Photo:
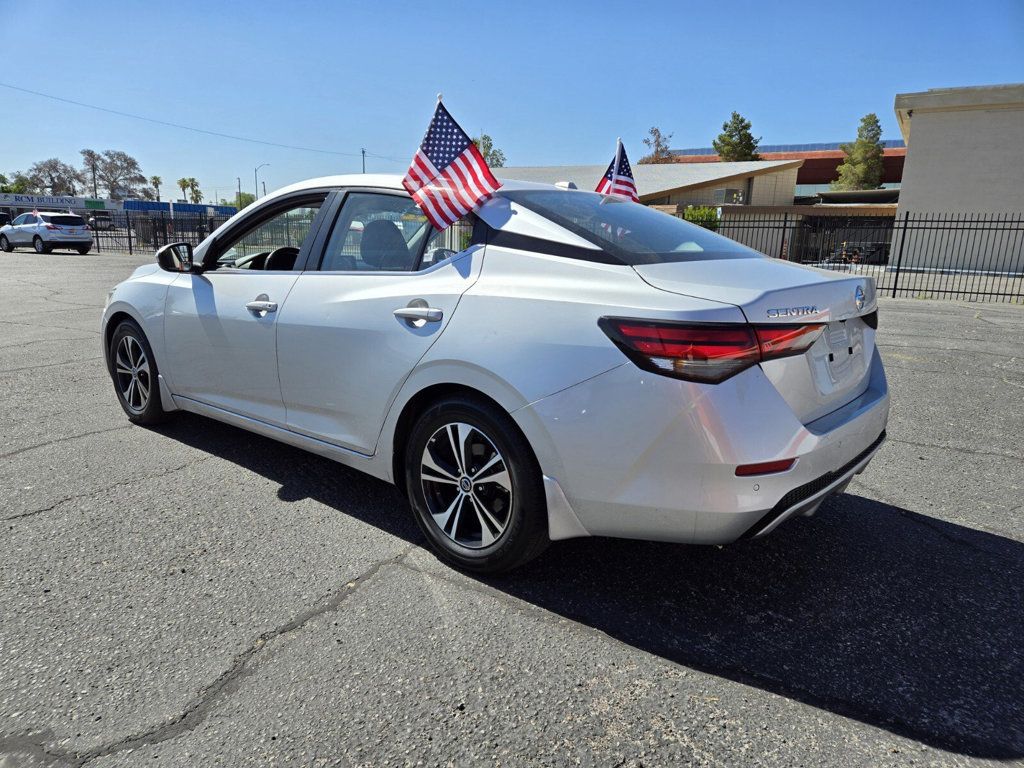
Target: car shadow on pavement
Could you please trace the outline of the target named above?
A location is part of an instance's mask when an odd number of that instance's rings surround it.
[[[1024,543],[847,493],[826,502],[816,516],[790,521],[767,538],[716,548],[604,539],[580,539],[556,543],[530,565],[502,578],[472,577],[501,592],[599,630],[628,645],[685,666],[742,683],[870,724],[942,749],[978,757],[1005,759],[1024,758]],[[424,543],[401,494],[390,486],[329,461],[223,424],[188,415],[159,430],[162,434],[235,463],[280,484],[279,497],[286,501],[311,498],[410,542]]]

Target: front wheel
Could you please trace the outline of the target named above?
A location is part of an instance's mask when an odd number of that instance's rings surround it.
[[[92,247],[81,247],[77,249],[78,253],[82,255],[86,255],[90,252],[91,248]]]
[[[52,248],[46,245],[43,241],[41,237],[35,236],[33,240],[33,245],[34,249],[37,254],[46,254],[51,252]]]
[[[412,430],[405,453],[405,486],[418,524],[435,551],[443,559],[459,567],[476,572],[497,573],[512,569],[538,556],[548,545],[546,505],[540,468],[524,436],[504,411],[481,399],[454,396],[438,402],[419,417]]]
[[[149,344],[140,327],[133,321],[125,320],[118,325],[112,336],[109,349],[110,369],[118,399],[129,420],[136,424],[153,425],[164,421],[168,416],[161,406],[158,382],[158,369]]]
[[[0,235],[0,249],[4,252],[12,252],[14,249],[8,239],[5,235]]]

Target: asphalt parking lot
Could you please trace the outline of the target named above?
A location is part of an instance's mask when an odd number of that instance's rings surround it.
[[[191,415],[156,430],[130,426],[117,404],[101,360],[97,324],[107,291],[147,257],[14,253],[0,258],[0,517],[0,766],[373,765],[959,765],[1024,758],[1024,306],[903,300],[882,303],[880,341],[894,399],[888,442],[865,474],[815,516],[790,522],[765,539],[720,549],[593,539],[559,543],[528,568],[505,578],[482,580],[451,571],[427,552],[400,494],[387,485],[303,452]]]

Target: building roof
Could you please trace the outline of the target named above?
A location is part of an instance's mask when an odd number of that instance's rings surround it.
[[[758,154],[771,153],[814,152],[836,150],[840,150],[842,142],[819,142],[815,143],[781,144],[758,145]],[[717,151],[711,147],[693,148],[669,150],[674,156],[700,156],[717,155]],[[882,148],[901,148],[906,145],[902,139],[896,140],[881,140]]]
[[[632,168],[640,199],[664,196],[672,192],[689,188],[707,186],[799,167],[803,160],[778,160],[704,164],[665,163],[661,164],[633,164]],[[593,189],[607,169],[607,165],[579,165],[573,166],[508,167],[493,169],[496,176],[501,180],[518,180],[551,184],[561,181],[573,181],[581,190]]]
[[[922,92],[896,94],[894,107],[901,132],[906,143],[910,142],[911,120],[914,112],[934,112],[994,109],[1020,109],[1024,104],[1024,83],[995,85],[932,89]]]

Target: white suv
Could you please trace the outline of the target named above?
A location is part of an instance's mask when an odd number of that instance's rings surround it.
[[[84,218],[71,213],[47,212],[23,213],[10,223],[0,228],[0,249],[7,253],[18,247],[31,246],[38,254],[49,253],[55,248],[75,250],[84,255],[90,252],[93,242],[92,234]]]

